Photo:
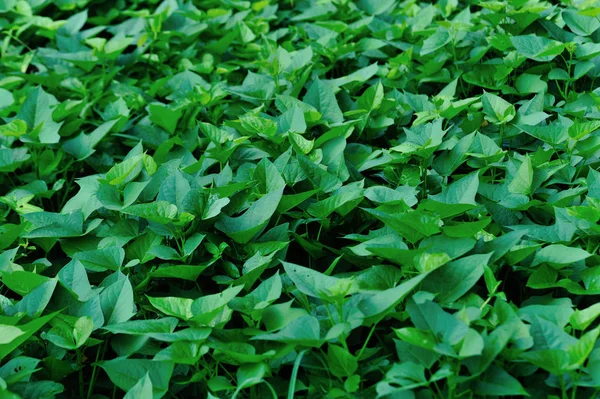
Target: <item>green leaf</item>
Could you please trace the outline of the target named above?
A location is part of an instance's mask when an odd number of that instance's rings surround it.
[[[23,215],[24,219],[32,224],[25,236],[31,238],[38,238],[42,237],[46,238],[53,237],[59,238],[70,237],[77,237],[83,235],[83,214],[79,211],[67,214],[63,214],[46,212],[34,212]]]
[[[556,375],[561,375],[568,370],[569,362],[569,355],[564,351],[556,349],[548,349],[546,350],[530,351],[523,354],[521,356],[524,360],[549,372]]]
[[[154,270],[149,275],[154,278],[172,278],[185,280],[192,281],[196,281],[201,274],[209,267],[210,267],[210,263],[205,265],[174,265],[170,266],[166,265],[160,267]]]
[[[9,272],[4,272],[2,275],[2,283],[9,289],[22,296],[24,296],[40,285],[50,280],[48,277],[34,273],[20,270]]]
[[[476,394],[484,396],[486,395],[507,396],[530,396],[518,380],[501,368],[496,366],[492,366],[486,372],[474,385],[474,390]]]
[[[390,9],[395,3],[395,0],[385,0],[381,1],[371,0],[360,0],[356,3],[358,7],[366,12],[371,15],[379,15],[384,13]]]
[[[166,201],[174,205],[179,209],[184,209],[184,202],[191,189],[189,182],[179,170],[176,170],[175,172],[165,179],[163,183],[161,184],[157,198],[158,201]]]
[[[481,98],[483,106],[483,111],[488,121],[494,124],[505,124],[511,121],[516,115],[516,111],[514,106],[500,97],[488,92],[484,92],[484,94]]]
[[[174,134],[178,121],[182,114],[182,110],[174,109],[166,105],[159,103],[150,103],[148,107],[149,116],[151,121],[167,131],[169,134]]]
[[[152,389],[152,399],[160,399],[168,392],[170,379],[174,368],[174,363],[157,361],[145,359],[136,359],[116,358],[114,359],[100,363],[100,367],[107,373],[111,381],[119,388],[128,391],[138,384],[139,381],[147,375],[151,381]]]
[[[333,375],[337,377],[348,377],[354,374],[358,367],[358,360],[346,350],[340,346],[329,344],[327,352],[327,362]]]
[[[541,75],[537,75],[529,74],[524,73],[517,78],[515,82],[515,86],[520,94],[527,94],[545,92],[548,87],[547,83],[541,79]]]
[[[147,373],[133,386],[129,389],[127,393],[124,397],[124,399],[153,399],[153,386],[149,374]]]
[[[161,312],[169,316],[173,316],[187,321],[193,317],[192,308],[193,300],[188,298],[166,297],[147,297],[151,305]]]
[[[87,316],[84,316],[76,319],[72,325],[69,321],[63,321],[59,320],[54,322],[54,326],[45,334],[44,338],[61,348],[73,350],[78,348],[85,344],[94,329],[94,324],[91,318]]]
[[[334,212],[336,211],[343,214],[347,213],[362,200],[364,181],[353,183],[351,183],[340,188],[333,192],[331,196],[322,201],[312,203],[307,210],[310,214],[318,218],[326,218]],[[349,210],[348,205],[354,205]],[[347,207],[342,208],[345,204]]]
[[[597,16],[591,16],[583,15],[576,10],[564,10],[562,13],[562,17],[565,22],[571,31],[578,35],[583,36],[588,36],[595,32],[600,26],[600,21]]]
[[[522,161],[516,173],[508,185],[508,189],[510,193],[517,194],[527,195],[531,194],[531,192],[533,181],[533,168],[531,159],[529,156],[525,156]]]
[[[555,123],[550,125],[544,126],[536,126],[518,125],[519,128],[528,134],[547,143],[554,145],[558,145],[562,143],[568,139],[569,135],[569,128],[560,124]]]
[[[73,254],[73,259],[79,261],[88,270],[99,272],[110,270],[117,271],[121,266],[125,258],[125,251],[121,248],[114,246],[110,246],[101,249],[86,251],[80,251]]]
[[[570,319],[570,323],[575,329],[579,330],[583,330],[587,329],[596,318],[600,316],[600,304],[594,304],[582,310],[577,310],[571,315]]]
[[[107,135],[116,123],[117,119],[116,120],[108,121],[102,124],[89,134],[82,133],[78,136],[65,142],[63,146],[64,151],[74,156],[79,161],[83,160],[92,155],[95,151],[94,149],[99,142]]]
[[[443,224],[439,217],[432,213],[423,210],[411,211],[399,214],[397,213],[393,214],[374,209],[365,209],[365,211],[379,219],[387,226],[394,230],[401,236],[413,243],[425,237],[429,237],[440,232],[440,228]]]
[[[13,341],[25,334],[25,333],[21,328],[10,325],[1,325],[0,329],[3,333],[2,338],[0,341],[0,345],[10,344]]]
[[[190,309],[192,316],[191,320],[201,325],[211,326],[215,324],[214,321],[217,315],[222,312],[228,303],[241,292],[244,287],[243,285],[238,285],[240,286],[231,287],[217,294],[203,296],[194,300],[191,305]]]
[[[29,382],[32,374],[39,370],[37,367],[41,360],[34,358],[22,356],[18,356],[6,362],[0,369],[0,377],[9,385],[22,381]]]
[[[92,297],[94,293],[90,284],[84,265],[79,260],[73,260],[66,265],[59,271],[58,276],[59,282],[72,294],[81,302],[85,302]]]
[[[136,216],[147,219],[147,220],[162,224],[167,224],[173,221],[177,217],[178,207],[166,201],[157,201],[152,203],[131,205],[123,209],[122,213]]]
[[[370,0],[344,1],[182,1],[0,0],[0,281],[0,398],[27,399],[126,397],[337,398],[363,397],[421,399],[437,397],[591,397],[600,385],[599,308],[594,302],[600,293],[600,88],[600,8],[593,2],[487,1],[483,2]]]
[[[57,284],[57,279],[51,279],[38,286],[26,295],[18,302],[14,305],[6,308],[4,312],[8,315],[13,315],[22,312],[26,313],[29,317],[34,318],[39,317],[44,311],[50,302]]]
[[[304,113],[298,105],[294,105],[288,109],[279,116],[277,123],[277,134],[288,133],[306,133],[307,126],[305,118]]]
[[[430,54],[442,48],[451,41],[451,33],[446,29],[441,27],[436,30],[436,32],[427,38],[424,42],[421,48],[420,55],[422,56]]]
[[[358,306],[359,310],[365,315],[365,322],[369,325],[376,323],[399,304],[403,299],[427,277],[427,273],[424,273],[410,279],[393,288],[382,291],[372,295],[365,295],[361,297]]]
[[[566,46],[565,44],[546,38],[546,37],[529,34],[531,35],[513,36],[510,39],[511,43],[516,49],[518,53],[530,59],[540,62],[548,62],[552,60],[562,52]]]
[[[56,312],[40,317],[36,318],[28,323],[16,326],[12,325],[0,325],[0,329],[3,333],[0,342],[0,360],[4,358],[24,343],[28,339],[32,336],[47,323],[55,317],[60,312]]]
[[[477,205],[475,198],[479,185],[479,177],[477,171],[456,181],[444,188],[440,194],[428,196],[433,201],[425,203],[425,208],[438,213],[443,217],[449,217],[466,211],[473,208]]]
[[[560,244],[552,244],[540,249],[536,253],[532,263],[532,267],[542,263],[546,263],[556,268],[562,268],[585,259],[593,255],[582,249],[570,247]]]
[[[260,340],[281,342],[311,347],[319,347],[323,344],[323,340],[320,339],[320,328],[318,320],[311,316],[302,316],[292,321],[276,333],[266,334],[260,334],[250,338],[253,340]]]
[[[312,106],[322,115],[321,118],[325,122],[334,124],[343,122],[343,116],[334,93],[331,87],[319,79],[316,79],[307,92],[303,99],[304,102]]]
[[[60,139],[59,130],[63,123],[56,123],[52,116],[52,109],[58,105],[56,97],[51,94],[46,93],[40,85],[36,88],[29,91],[22,106],[16,116],[16,118],[25,122],[28,127],[27,137],[26,141],[33,141],[45,144],[53,144],[58,143]]]
[[[313,190],[301,193],[289,195],[283,195],[279,203],[277,208],[277,212],[284,213],[301,204],[308,199],[312,197],[312,196],[320,191],[319,189]]]
[[[455,345],[463,341],[469,330],[466,324],[453,315],[442,310],[440,306],[428,299],[425,294],[420,296],[414,296],[407,304],[407,310],[415,326],[420,329],[425,331],[429,331],[438,337],[441,342],[450,345]],[[451,348],[440,346],[438,350],[451,356],[455,356],[454,352]]]
[[[172,333],[178,324],[177,318],[167,317],[163,318],[150,320],[132,320],[121,323],[118,323],[103,327],[104,329],[116,334],[138,335],[142,335],[156,333]]]
[[[442,303],[451,303],[457,300],[469,291],[477,282],[483,276],[484,268],[490,260],[491,254],[473,255],[465,257],[449,263],[432,272],[428,279],[423,284],[422,289],[431,292],[439,293],[437,299]]]
[[[306,295],[324,300],[333,300],[350,295],[358,290],[357,282],[353,279],[347,278],[342,279],[325,275],[314,270],[290,263],[286,262],[282,262],[287,275],[294,283],[297,288]]]
[[[267,374],[269,369],[266,363],[261,362],[259,363],[243,365],[239,368],[236,374],[238,386],[237,392],[244,388],[251,387],[260,383]]]
[[[342,181],[337,177],[330,173],[325,169],[316,164],[305,157],[299,155],[298,160],[301,169],[308,178],[315,188],[317,188],[326,193],[336,190],[342,186]]]
[[[5,136],[19,137],[26,134],[28,126],[26,122],[19,119],[15,119],[4,125],[0,126],[0,135]]]
[[[258,232],[264,228],[275,211],[282,197],[283,189],[279,189],[271,192],[265,195],[261,198],[253,203],[243,215],[236,217],[230,217],[222,214],[219,221],[215,225],[215,227],[226,234],[238,243],[248,243]]]
[[[294,148],[295,148],[304,154],[310,153],[313,148],[314,144],[314,140],[308,140],[304,138],[300,135],[292,132],[290,132],[288,138],[289,136],[290,141]]]
[[[122,162],[112,167],[106,174],[106,180],[112,185],[121,185],[130,181],[136,178],[142,170],[143,155],[138,155],[126,159]]]
[[[100,294],[100,301],[106,325],[117,323],[121,323],[130,319],[137,312],[134,300],[133,289],[128,277],[119,271],[117,271],[104,279],[99,287],[105,288]]]
[[[30,156],[26,148],[15,148],[17,149],[0,148],[0,172],[13,172],[21,166],[22,164],[30,159]]]
[[[233,298],[228,304],[232,309],[251,315],[255,318],[257,318],[263,313],[262,311],[273,302],[280,298],[282,291],[282,282],[278,272],[270,278],[263,281],[257,288],[247,295],[242,298]]]

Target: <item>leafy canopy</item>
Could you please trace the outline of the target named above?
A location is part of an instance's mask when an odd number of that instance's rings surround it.
[[[494,397],[593,398],[600,390],[599,307],[600,283],[600,89],[600,7],[597,2],[499,1],[299,0],[140,0],[134,1],[0,0],[0,397],[9,399],[94,398],[156,399],[161,398],[489,398]]]

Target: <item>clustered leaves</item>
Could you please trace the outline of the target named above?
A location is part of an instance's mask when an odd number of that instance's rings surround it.
[[[392,0],[134,0],[0,0],[0,398],[13,399],[81,398],[370,398],[425,399],[494,397],[593,398],[600,392],[599,304],[600,286],[600,92],[594,85],[600,73],[600,2],[442,0],[434,3]]]

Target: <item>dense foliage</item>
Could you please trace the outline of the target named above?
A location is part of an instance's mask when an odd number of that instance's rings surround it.
[[[538,0],[421,2],[389,0],[165,0],[101,1],[79,0],[0,0],[0,399],[93,398],[376,398],[424,399],[529,396],[536,398],[594,398],[600,390],[600,303],[600,225],[600,92],[593,83],[600,74],[600,3],[574,0],[558,4]]]

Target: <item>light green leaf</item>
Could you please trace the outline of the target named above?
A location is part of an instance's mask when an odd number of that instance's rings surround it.
[[[562,268],[572,264],[586,259],[593,255],[582,249],[574,247],[570,247],[560,244],[553,244],[542,248],[538,251],[536,253],[532,263],[532,267],[542,263],[546,263],[556,268]]]
[[[53,144],[58,143],[60,139],[59,130],[63,123],[58,123],[54,122],[52,115],[53,108],[59,104],[54,96],[45,92],[41,86],[39,86],[29,92],[16,118],[24,121],[27,125],[29,130],[27,136],[22,137],[28,141],[32,141],[44,144]]]
[[[530,59],[540,62],[548,62],[552,60],[562,52],[566,45],[562,43],[546,38],[546,37],[529,34],[531,35],[513,36],[509,39],[516,49],[518,53]]]
[[[427,38],[424,42],[421,48],[420,55],[422,56],[430,54],[442,48],[451,41],[451,33],[445,28],[441,27],[436,30],[436,32]]]
[[[525,156],[522,161],[517,172],[508,185],[508,189],[510,193],[517,194],[527,195],[531,194],[531,189],[533,181],[533,168],[531,159],[529,156]]]
[[[247,243],[261,230],[265,227],[271,217],[276,210],[283,193],[283,189],[279,189],[271,192],[265,195],[250,206],[243,215],[236,217],[230,217],[222,214],[219,221],[215,225],[215,227],[226,234],[238,243]]]
[[[488,264],[491,254],[473,255],[465,257],[449,263],[432,272],[428,279],[423,284],[423,289],[430,292],[438,293],[437,299],[442,303],[451,303],[457,300],[469,291],[483,275],[484,271],[484,267]]]
[[[132,387],[128,391],[124,398],[125,399],[153,399],[153,388],[151,380],[149,374],[147,373]]]
[[[352,278],[344,278],[342,279],[325,275],[317,271],[287,262],[282,262],[287,275],[294,283],[296,288],[307,295],[324,300],[334,300],[337,298],[342,298],[358,291],[358,283]]]
[[[113,121],[108,121],[102,124],[89,134],[82,133],[78,136],[63,143],[63,147],[64,151],[74,156],[79,161],[83,160],[92,155],[95,152],[94,147],[107,135],[118,120],[111,120]]]
[[[151,121],[167,131],[169,134],[174,134],[178,121],[182,114],[182,110],[174,109],[168,105],[163,104],[159,103],[152,103],[148,105],[148,110]]]
[[[157,201],[152,203],[131,205],[123,209],[122,213],[128,214],[144,218],[150,221],[162,224],[167,224],[173,221],[177,217],[178,209],[176,206],[166,201]]]
[[[483,106],[483,110],[487,120],[492,123],[497,124],[505,124],[511,121],[516,115],[516,111],[514,106],[500,97],[488,92],[485,92],[481,99]]]
[[[133,317],[137,310],[134,301],[133,288],[128,277],[119,271],[117,271],[104,279],[100,285],[104,289],[100,294],[100,300],[106,325],[117,323],[121,323],[126,321]]]
[[[110,379],[115,385],[124,390],[128,391],[138,384],[139,381],[147,375],[151,381],[152,387],[152,399],[160,399],[166,394],[169,388],[169,382],[174,368],[174,364],[169,362],[156,361],[145,359],[138,359],[116,358],[114,359],[100,363],[100,367],[107,373]]]
[[[562,17],[565,22],[571,31],[578,35],[583,36],[588,36],[595,32],[600,26],[600,21],[597,16],[591,16],[583,15],[576,10],[564,10],[562,13]]]
[[[326,122],[331,123],[339,123],[343,122],[343,116],[334,93],[331,87],[319,79],[316,79],[307,92],[303,99],[304,102],[314,107],[322,115],[321,119]]]

